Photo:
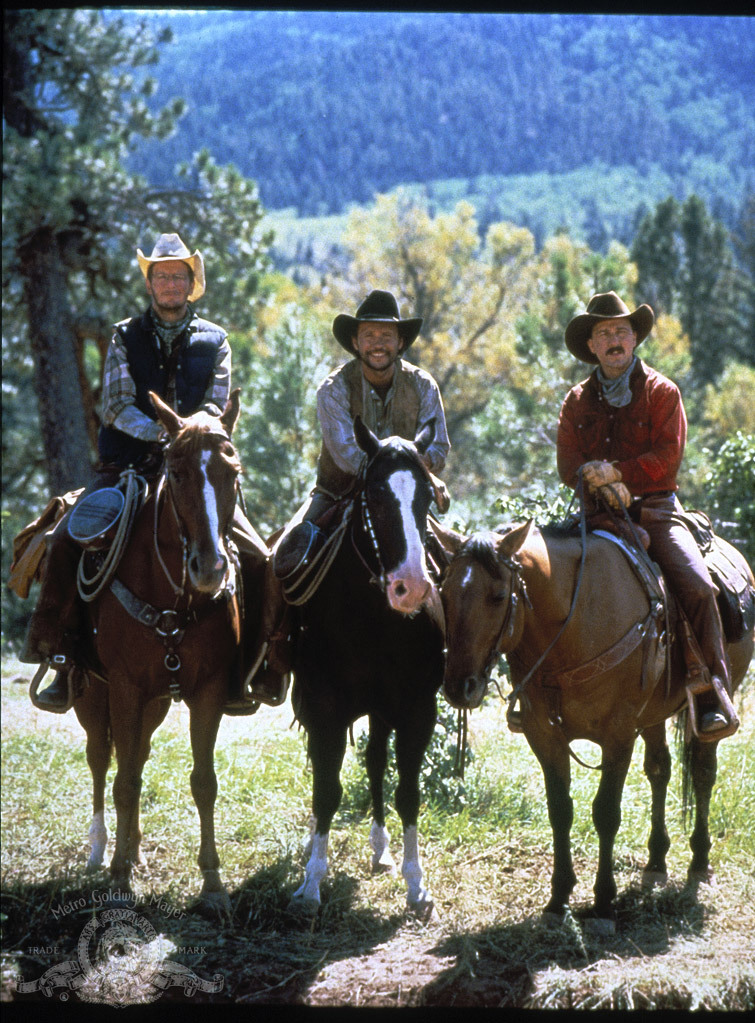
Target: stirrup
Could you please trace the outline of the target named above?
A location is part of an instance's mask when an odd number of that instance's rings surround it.
[[[733,734],[739,729],[739,719],[725,685],[721,679],[717,676],[698,675],[685,685],[688,707],[688,717],[685,738],[685,742],[689,742],[692,736],[703,742],[714,742]],[[701,731],[696,698],[712,690],[715,692],[721,711],[725,717],[727,722],[723,727],[712,732]]]
[[[506,712],[506,719],[509,730],[514,733],[523,733],[522,720],[522,713],[521,708],[516,708],[514,703],[510,703]]]
[[[67,713],[71,708],[75,700],[73,672],[76,668],[63,655],[58,655],[41,663],[30,684],[29,695],[32,704],[38,709],[52,713],[59,714]],[[68,669],[66,673],[67,691],[67,697],[65,705],[57,707],[39,702],[37,695],[40,686],[47,673],[51,668],[56,671],[61,671],[66,669],[68,663]]]

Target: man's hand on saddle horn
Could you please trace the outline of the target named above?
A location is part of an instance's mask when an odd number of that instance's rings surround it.
[[[620,482],[622,478],[621,473],[615,465],[609,462],[602,460],[595,460],[583,464],[579,470],[585,483],[592,492],[603,486],[609,484],[614,484]]]

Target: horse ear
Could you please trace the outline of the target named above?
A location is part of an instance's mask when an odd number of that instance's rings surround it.
[[[182,428],[186,422],[179,416],[154,392],[150,391],[149,396],[156,411],[159,420],[168,433],[170,437],[174,437]]]
[[[358,414],[354,420],[354,431],[356,440],[359,447],[371,458],[376,454],[379,448],[379,439],[364,423]]]
[[[414,442],[420,454],[424,455],[435,437],[435,430],[436,418],[432,417],[422,425],[415,437]]]
[[[497,545],[497,550],[498,554],[510,557],[516,554],[528,539],[535,520],[531,518],[523,524],[515,527],[510,530],[502,536]]]
[[[241,388],[238,387],[233,389],[230,395],[225,408],[220,418],[224,428],[229,437],[231,437],[236,424],[240,409],[240,394]]]

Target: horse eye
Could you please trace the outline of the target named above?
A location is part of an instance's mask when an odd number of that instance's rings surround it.
[[[507,593],[504,591],[498,591],[490,595],[491,603],[498,605],[503,603],[507,597]]]

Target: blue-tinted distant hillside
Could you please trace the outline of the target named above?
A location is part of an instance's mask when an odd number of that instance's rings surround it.
[[[206,146],[220,163],[232,162],[258,183],[267,208],[295,207],[301,214],[334,213],[402,183],[542,173],[558,175],[593,165],[630,167],[642,177],[666,176],[703,194],[720,217],[732,222],[747,188],[755,188],[755,20],[747,18],[619,16],[607,15],[214,11],[165,17],[177,36],[157,66],[158,102],[183,94],[192,107],[169,143],[148,145],[134,155],[134,165],[155,183],[167,183],[174,164]]]

